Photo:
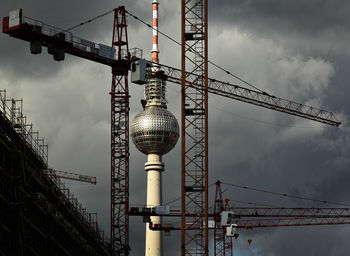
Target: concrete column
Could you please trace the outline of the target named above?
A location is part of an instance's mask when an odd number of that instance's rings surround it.
[[[147,207],[151,207],[160,206],[162,203],[162,173],[164,170],[164,163],[162,163],[162,156],[157,154],[148,154],[148,160],[145,164],[145,169],[147,172]],[[147,222],[146,227],[146,243],[145,256],[162,256],[162,231],[153,231],[149,229],[149,225]],[[161,217],[157,216],[152,216],[151,220],[153,224],[161,224]]]

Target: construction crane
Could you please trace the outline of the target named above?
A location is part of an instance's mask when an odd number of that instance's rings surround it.
[[[41,22],[24,16],[21,9],[17,10],[11,11],[8,16],[3,18],[3,32],[8,34],[13,37],[30,42],[30,51],[33,55],[42,53],[42,46],[47,47],[48,53],[52,55],[54,60],[59,61],[64,61],[66,53],[109,66],[112,70],[111,101],[111,243],[113,255],[128,255],[130,250],[129,241],[129,222],[128,218],[129,198],[129,108],[128,73],[131,57],[129,52],[127,30],[125,7],[121,6],[113,10],[114,16],[112,46],[96,43],[76,37],[69,31],[50,26]]]
[[[232,237],[227,236],[226,233],[226,229],[225,227],[221,227],[221,216],[220,214],[224,211],[229,211],[230,209],[229,210],[228,200],[223,201],[223,194],[221,188],[221,182],[217,180],[216,184],[216,188],[214,205],[213,212],[215,217],[214,218],[215,223],[214,232],[214,255],[219,255],[228,256],[233,254],[233,248]]]
[[[181,110],[181,139],[182,145],[181,150],[182,154],[181,160],[181,255],[209,255],[208,236],[208,151],[208,92],[213,92],[217,94],[264,107],[337,126],[339,122],[335,121],[333,114],[327,115],[320,119],[318,114],[326,114],[321,110],[315,110],[310,107],[277,98],[264,92],[252,91],[248,89],[230,85],[219,81],[211,80],[208,77],[208,0],[181,0],[181,7],[181,86]],[[310,117],[304,115],[309,113],[313,113]],[[231,74],[227,70],[223,70],[228,74]]]
[[[229,204],[229,199],[223,200],[223,195],[221,187],[222,182],[218,181],[216,183],[216,189],[213,215],[215,223],[214,234],[214,255],[223,256],[229,256],[233,255],[232,239],[233,237],[237,238],[239,234],[233,231],[227,231],[228,226],[222,226],[222,215],[224,212],[228,213],[228,212],[232,213],[232,223],[236,229],[246,229],[250,230],[254,228],[275,227],[315,226],[325,225],[350,224],[350,208],[296,208],[274,207],[231,207]]]
[[[273,227],[304,226],[323,225],[346,224],[350,224],[350,208],[307,208],[263,207],[229,207],[227,211],[234,211],[230,217],[235,225],[236,228],[250,229],[260,227]],[[149,208],[144,208],[132,207],[130,210],[130,216],[141,216],[148,217],[153,216],[176,217],[180,217],[181,214],[177,208],[162,212],[160,208],[155,207]],[[162,230],[166,231],[181,230],[181,227],[168,223],[166,225],[149,223],[153,230]],[[219,212],[208,213],[208,218],[213,219],[209,222],[208,229],[215,229],[214,222],[220,222],[222,219],[220,215],[223,211],[217,211]],[[191,230],[199,230],[201,227],[191,227]],[[187,216],[191,216],[190,212]],[[246,218],[254,218],[252,219],[244,219]]]
[[[213,212],[208,213],[208,230],[213,230],[214,234],[214,256],[233,256],[233,238],[238,238],[239,234],[237,230],[242,229],[251,230],[255,228],[278,227],[312,226],[335,225],[350,224],[350,208],[322,208],[316,207],[308,208],[266,207],[233,207],[229,205],[229,199],[223,199],[223,195],[221,187],[222,182],[216,181],[216,188]],[[177,207],[169,208],[167,211],[163,211],[157,207],[149,208],[140,208],[134,207],[130,209],[130,216],[142,216],[146,219],[151,216],[176,217],[180,217],[181,213]],[[182,227],[168,223],[160,224],[149,223],[152,230],[162,230],[169,233],[172,231],[180,231]],[[191,231],[198,231],[200,227],[191,226]],[[187,217],[191,217],[191,213],[187,213]],[[249,238],[248,243],[253,242]]]
[[[56,176],[56,177],[65,179],[83,182],[89,183],[95,185],[96,185],[96,177],[92,176],[84,175],[79,174],[70,172],[57,170],[55,169],[49,168],[48,170],[47,168],[47,173],[52,176]]]
[[[182,85],[182,119],[181,123],[182,141],[182,230],[181,248],[182,255],[204,254],[208,256],[208,226],[202,223],[208,223],[208,136],[207,128],[208,124],[208,93],[212,93],[226,97],[334,126],[340,125],[333,113],[273,96],[263,92],[208,78],[207,37],[207,0],[186,1],[182,0],[182,70],[161,64],[157,64],[162,72],[157,72],[156,76],[160,75],[164,79]],[[131,64],[141,57],[136,48],[131,55],[129,51],[126,20],[127,10],[122,6],[113,10],[114,16],[112,47],[73,36],[71,32],[44,24],[44,23],[24,16],[21,9],[13,11],[3,19],[3,32],[15,38],[30,42],[30,53],[37,54],[42,53],[42,46],[47,47],[48,53],[53,55],[54,60],[63,61],[66,53],[111,67],[112,71],[111,104],[111,238],[113,255],[128,255],[130,250],[129,241],[129,222],[128,218],[129,200],[129,103],[128,74]],[[195,214],[192,210],[195,205],[199,207]],[[187,61],[193,64],[186,65]]]

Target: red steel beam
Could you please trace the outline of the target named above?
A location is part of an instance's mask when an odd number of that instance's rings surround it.
[[[111,243],[113,256],[125,256],[129,255],[130,248],[129,241],[129,217],[128,213],[129,205],[129,100],[128,77],[128,68],[130,56],[129,52],[127,30],[125,7],[123,6],[115,8],[112,46],[116,49],[117,55],[117,61],[119,65],[112,67],[112,83],[110,95],[111,95]]]

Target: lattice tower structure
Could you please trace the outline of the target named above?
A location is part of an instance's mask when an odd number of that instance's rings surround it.
[[[181,125],[182,129],[181,133],[182,141],[182,197],[181,255],[208,255],[208,148],[208,73],[207,14],[207,0],[182,0],[182,116]],[[191,80],[190,74],[195,74],[197,79]],[[193,84],[200,84],[197,87]]]
[[[129,219],[128,215],[129,201],[129,99],[128,76],[128,68],[130,56],[129,51],[125,7],[121,6],[115,9],[114,16],[114,21],[112,45],[116,51],[116,55],[117,63],[112,68],[111,104],[111,234],[112,252],[114,256],[118,255],[123,256],[129,255],[130,248],[129,241]]]
[[[230,237],[226,236],[226,229],[222,227],[221,228],[220,216],[221,212],[227,210],[229,210],[228,200],[225,199],[225,202],[224,202],[222,194],[221,186],[221,182],[217,180],[216,185],[216,189],[214,205],[214,219],[215,223],[214,232],[214,255],[217,256],[231,256],[233,252],[232,239],[232,237]]]
[[[228,236],[224,233],[223,242],[225,256],[232,256],[233,254],[233,238]],[[229,211],[230,208],[229,203],[229,199],[225,198],[225,202],[224,209],[225,211]]]

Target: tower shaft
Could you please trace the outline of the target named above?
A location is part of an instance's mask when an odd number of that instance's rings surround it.
[[[145,165],[145,169],[147,172],[147,207],[151,207],[160,206],[162,203],[162,173],[164,170],[164,166],[161,155],[157,154],[148,154],[148,160]],[[162,235],[161,231],[154,231],[149,229],[149,225],[147,222],[146,227],[146,241],[145,256],[162,256]],[[150,217],[153,224],[161,224],[161,217],[157,216]]]

